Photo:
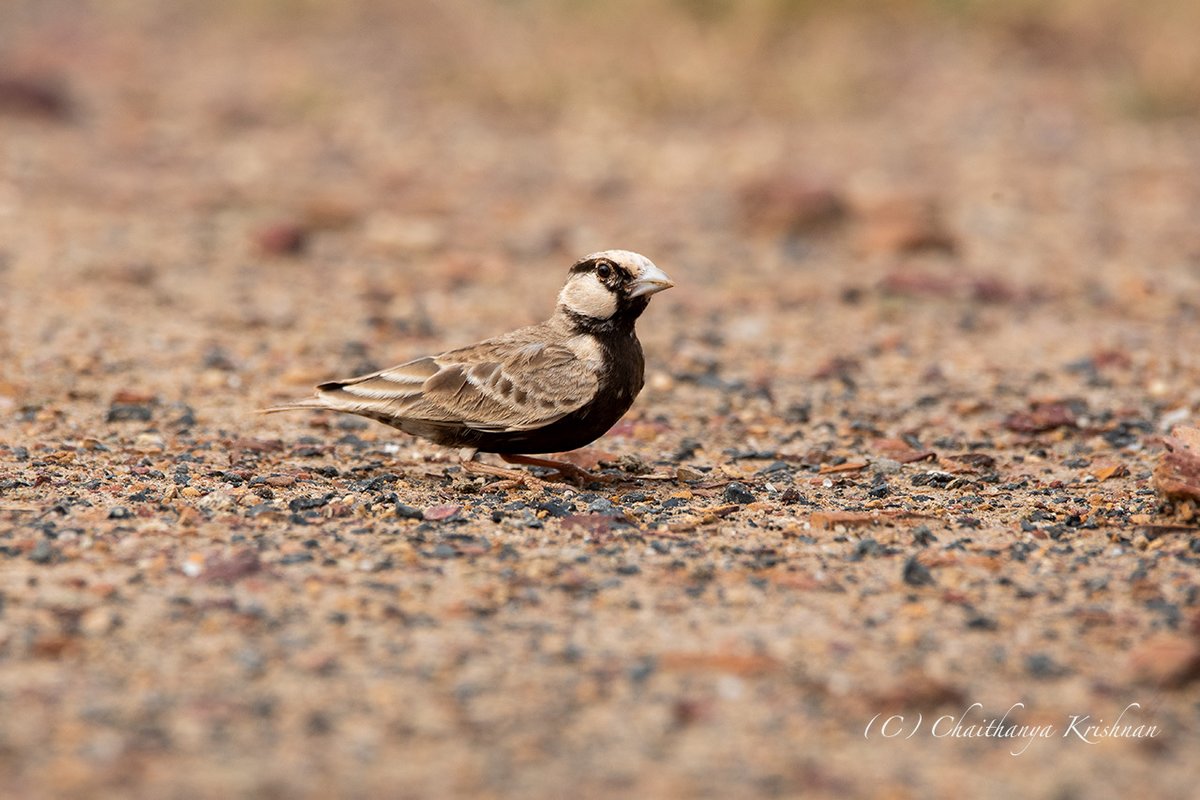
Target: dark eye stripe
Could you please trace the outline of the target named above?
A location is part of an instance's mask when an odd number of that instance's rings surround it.
[[[607,259],[597,259],[577,262],[570,269],[570,274],[580,274],[590,272],[595,272],[601,264],[605,264],[620,278],[625,281],[632,280],[633,276],[629,269],[622,265]]]
[[[601,265],[605,265],[615,271],[623,271],[618,265],[613,262],[606,259],[591,260],[579,262],[572,266],[570,272],[575,274],[596,271]]]

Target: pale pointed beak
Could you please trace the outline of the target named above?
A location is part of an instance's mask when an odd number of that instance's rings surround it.
[[[664,272],[651,263],[643,267],[638,277],[630,286],[629,297],[634,298],[651,295],[670,288],[675,285]]]

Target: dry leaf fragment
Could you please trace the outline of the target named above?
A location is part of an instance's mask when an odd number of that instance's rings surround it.
[[[856,461],[854,462],[847,462],[835,465],[828,465],[822,466],[819,470],[819,474],[827,474],[856,471],[866,468],[869,462],[863,461]]]
[[[902,463],[911,463],[917,461],[934,459],[938,456],[931,450],[919,450],[913,447],[907,442],[900,439],[881,438],[875,440],[872,444],[872,450],[881,456]]]
[[[1101,482],[1114,477],[1124,477],[1130,474],[1128,469],[1123,463],[1115,463],[1096,467],[1090,473],[1096,480]]]

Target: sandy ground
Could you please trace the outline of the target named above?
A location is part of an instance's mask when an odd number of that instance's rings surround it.
[[[1166,433],[1200,414],[1200,101],[1177,29],[1140,28],[1134,5],[1090,28],[1075,17],[942,17],[916,2],[869,14],[667,3],[563,6],[546,1],[512,5],[404,4],[6,2],[0,18],[0,704],[0,782],[7,797],[1083,797],[1194,797],[1200,739],[1200,538],[1192,505],[1165,503],[1150,478]],[[628,418],[578,458],[615,481],[585,489],[531,479],[516,487],[464,470],[458,456],[369,422],[311,414],[256,416],[256,408],[308,394],[310,385],[462,344],[543,318],[575,257],[612,246],[645,252],[678,282],[641,319],[648,385]],[[1162,64],[1129,56],[1156,35]]]

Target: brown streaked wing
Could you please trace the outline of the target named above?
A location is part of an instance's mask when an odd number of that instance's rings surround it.
[[[491,432],[529,430],[548,425],[584,405],[594,397],[599,381],[592,369],[568,348],[538,341],[505,337],[429,358],[421,359],[350,381],[322,385],[322,391],[336,392],[342,402],[349,401],[358,413],[371,412],[406,419],[438,423],[460,424],[473,429]]]
[[[598,379],[594,372],[570,350],[561,345],[538,343],[507,343],[452,352],[438,358],[444,370],[428,381],[421,398],[412,407],[409,414],[423,419],[459,421],[466,426],[480,431],[508,431],[531,430],[547,425],[576,410],[592,399],[598,387]]]

